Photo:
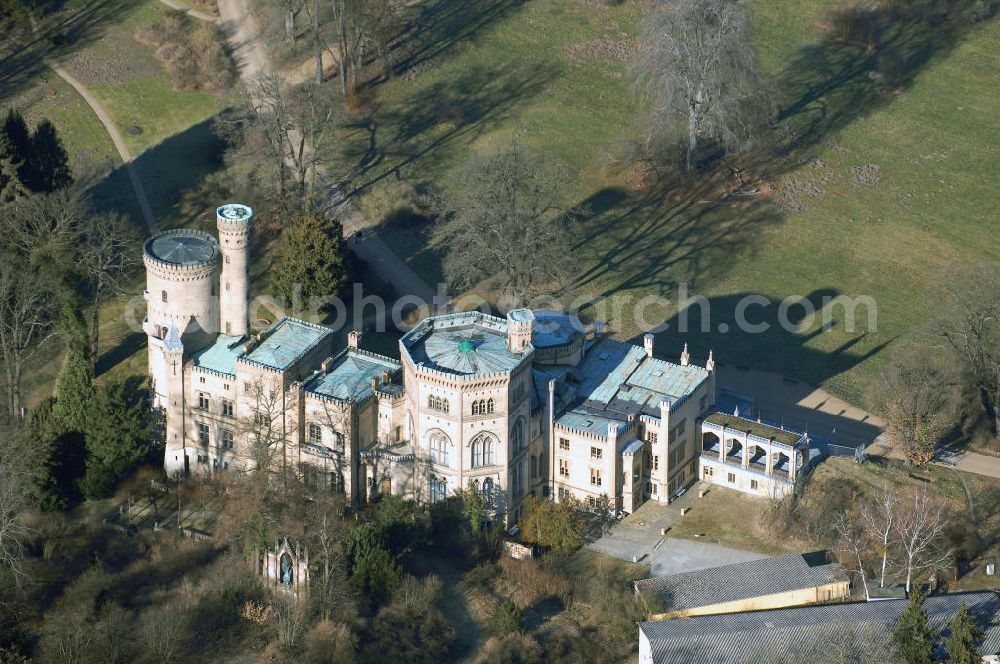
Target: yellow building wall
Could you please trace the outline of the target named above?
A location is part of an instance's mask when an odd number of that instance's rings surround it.
[[[849,584],[847,580],[821,586],[734,601],[651,615],[649,620],[662,620],[687,617],[733,613],[749,611],[785,608],[849,598],[850,591]]]

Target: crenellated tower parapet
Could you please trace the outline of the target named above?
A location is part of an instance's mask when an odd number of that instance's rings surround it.
[[[219,242],[208,233],[189,229],[175,229],[160,233],[147,240],[144,246],[144,260],[147,282],[145,295],[147,302],[146,333],[162,340],[172,325],[176,326],[188,351],[207,345],[218,331],[217,280],[220,258]]]
[[[217,208],[217,225],[222,258],[222,265],[220,283],[220,331],[228,335],[243,336],[248,333],[249,269],[249,249],[254,211],[250,207],[240,204],[227,204]]]

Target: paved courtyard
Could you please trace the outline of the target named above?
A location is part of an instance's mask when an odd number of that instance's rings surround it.
[[[673,538],[662,534],[680,515],[680,509],[691,506],[698,498],[698,483],[670,505],[662,505],[649,500],[633,513],[614,526],[612,530],[599,540],[589,545],[591,549],[616,558],[631,561],[635,558],[640,562],[650,563],[652,576],[716,567],[732,563],[749,561],[767,557],[761,554],[722,546],[708,541],[702,542],[693,540]]]

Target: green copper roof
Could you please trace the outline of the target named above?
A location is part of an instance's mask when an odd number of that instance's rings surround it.
[[[287,369],[323,340],[329,337],[333,332],[328,328],[292,318],[284,318],[265,332],[263,341],[244,357],[248,360],[279,370]]]
[[[400,364],[392,359],[349,349],[336,358],[326,374],[319,375],[307,382],[304,387],[305,391],[334,399],[345,400],[352,398],[362,400],[371,394],[371,378],[380,377],[384,371],[397,372],[400,368]]]
[[[409,355],[412,362],[417,365],[423,364],[426,368],[462,375],[510,372],[529,356],[511,352],[507,346],[507,320],[473,311],[427,318],[401,339],[402,350]]]
[[[193,354],[193,358],[197,366],[230,375],[235,375],[235,364],[237,359],[243,352],[242,337],[219,334],[213,344]]]

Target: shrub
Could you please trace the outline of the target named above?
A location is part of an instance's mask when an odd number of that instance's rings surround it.
[[[490,627],[493,633],[500,636],[515,633],[519,633],[525,630],[524,618],[523,613],[513,601],[509,600],[503,600],[497,607],[491,619]]]
[[[356,661],[357,653],[357,638],[347,625],[326,620],[321,620],[306,634],[306,650],[304,659],[307,664],[342,664]]]
[[[510,634],[503,637],[493,637],[486,641],[475,664],[540,664],[542,660],[542,650],[539,644],[530,636],[522,634]]]
[[[419,613],[400,605],[393,605],[382,609],[374,620],[364,652],[364,659],[369,661],[404,662],[415,664],[437,664],[442,661],[448,661],[456,639],[456,632],[436,608]]]
[[[565,603],[572,593],[572,583],[569,579],[543,567],[536,560],[517,560],[510,558],[501,558],[499,564],[502,574],[497,586],[499,591],[509,597],[515,604],[523,609],[531,608],[548,598],[555,598]]]

